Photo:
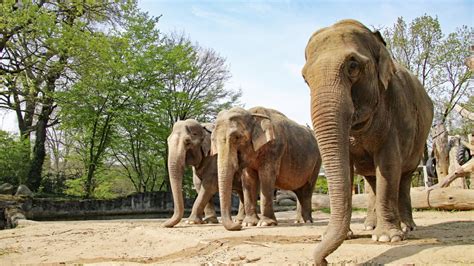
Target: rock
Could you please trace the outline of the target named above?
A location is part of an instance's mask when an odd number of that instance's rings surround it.
[[[295,202],[297,201],[297,199],[296,195],[293,191],[283,190],[278,190],[276,194],[276,200],[280,206],[285,206],[280,204],[280,201],[287,199],[291,200]]]
[[[278,201],[278,205],[281,206],[296,206],[296,202],[290,199],[280,199],[282,200]]]
[[[0,194],[3,194],[12,195],[14,191],[14,186],[9,183],[2,183],[4,184],[0,185]]]
[[[4,217],[6,221],[5,228],[9,229],[10,228],[16,228],[20,221],[21,221],[26,219],[23,211],[21,208],[14,206],[13,207],[9,207],[5,209],[4,214],[5,217]]]
[[[33,192],[25,185],[21,185],[17,188],[17,192],[16,190],[15,196],[22,196],[33,197]]]

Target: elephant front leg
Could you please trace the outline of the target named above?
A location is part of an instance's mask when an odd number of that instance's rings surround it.
[[[401,227],[404,232],[412,231],[416,229],[416,225],[413,219],[412,213],[411,198],[410,194],[411,184],[411,179],[413,172],[408,173],[403,175],[400,181],[399,200],[399,210],[401,222]]]
[[[276,175],[277,175],[275,168],[270,164],[267,165],[259,170],[258,174],[260,183],[261,196],[260,200],[261,216],[257,226],[270,226],[277,225],[277,223],[273,208],[273,194],[275,186]]]
[[[376,226],[377,220],[375,204],[376,202],[376,198],[375,194],[376,190],[376,177],[374,176],[366,176],[365,179],[367,182],[366,190],[368,193],[368,201],[367,212],[367,216],[364,223],[365,229],[366,230],[374,230]]]
[[[259,218],[257,214],[256,206],[257,200],[258,175],[256,171],[249,169],[244,169],[242,176],[244,203],[245,217],[242,223],[245,226],[254,226],[258,224]]]
[[[382,149],[381,154],[375,158],[376,172],[376,208],[377,222],[375,230],[373,231],[372,238],[374,241],[387,242],[395,242],[403,240],[404,236],[400,226],[400,221],[398,207],[399,188],[401,172],[400,166],[401,164],[399,155],[397,151],[397,146],[391,145],[386,145],[387,148]]]
[[[243,191],[242,190],[238,190],[237,193],[239,197],[239,207],[238,212],[234,220],[234,222],[241,224],[245,218],[245,207]]]
[[[200,188],[198,192],[198,195],[193,205],[192,211],[187,221],[187,223],[192,224],[201,224],[203,223],[202,216],[204,212],[204,209],[207,208],[207,211],[211,216],[205,218],[209,218],[212,217],[212,212],[214,213],[215,220],[217,220],[217,218],[215,212],[214,205],[208,206],[212,197],[215,193],[215,191],[213,191],[207,188],[205,183],[203,183]],[[212,211],[211,210],[212,207]]]

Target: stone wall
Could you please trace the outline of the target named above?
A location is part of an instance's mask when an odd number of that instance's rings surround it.
[[[84,200],[61,200],[53,199],[31,198],[22,205],[27,219],[36,220],[44,220],[65,218],[70,219],[84,218],[85,219],[100,216],[130,215],[147,214],[163,214],[163,217],[171,217],[173,210],[173,203],[172,194],[168,192],[151,192],[135,194],[121,198],[109,200],[83,199]],[[195,198],[190,199],[184,199],[186,212],[190,212]],[[238,211],[238,198],[233,195],[233,211]],[[215,201],[216,211],[219,211],[219,204],[218,197],[214,196]]]
[[[128,217],[132,215],[147,215],[164,217],[171,217],[173,210],[173,201],[171,193],[163,192],[151,192],[135,194],[126,197],[109,200],[85,199],[62,199],[42,198],[22,197],[7,195],[0,195],[0,229],[11,228],[16,227],[17,220],[21,219],[36,220],[65,220],[88,219],[106,219],[108,215],[114,217],[124,215]],[[190,213],[195,199],[185,199],[185,212]],[[238,209],[239,198],[233,195],[232,200],[232,210],[235,214]],[[217,213],[219,213],[219,203],[217,195],[213,197]]]
[[[144,214],[157,213],[173,213],[172,197],[170,193],[162,192],[152,192],[135,194],[126,197],[109,200],[86,199],[76,200],[63,200],[44,198],[31,198],[24,206],[27,219],[37,220],[41,220],[65,218],[84,218],[96,216],[119,215]],[[185,208],[191,208],[194,200],[188,198],[185,202]]]

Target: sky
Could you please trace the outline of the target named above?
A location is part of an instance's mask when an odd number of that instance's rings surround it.
[[[237,1],[225,0],[194,1],[188,0],[139,0],[139,7],[153,16],[161,16],[157,27],[162,33],[182,32],[201,46],[214,49],[221,56],[225,58],[232,76],[226,85],[230,89],[241,89],[243,93],[241,101],[246,108],[261,106],[277,109],[300,124],[311,124],[309,108],[310,95],[309,90],[301,75],[301,70],[305,62],[304,49],[311,34],[318,29],[332,24],[340,20],[349,18],[358,20],[370,28],[380,28],[392,26],[400,16],[407,22],[425,14],[438,18],[444,34],[449,33],[462,25],[474,26],[474,1],[440,0],[425,1],[421,0],[405,1],[347,1],[297,1],[285,0],[258,1],[241,0]],[[16,123],[13,115],[0,114],[0,129],[12,131],[16,130]]]

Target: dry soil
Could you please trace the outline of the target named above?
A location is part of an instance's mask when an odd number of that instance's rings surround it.
[[[162,265],[179,264],[206,264],[210,265],[237,264],[277,265],[300,264],[311,264],[313,251],[326,227],[330,215],[319,212],[313,213],[314,224],[297,225],[293,223],[294,211],[276,213],[280,224],[269,228],[251,227],[235,232],[226,231],[221,224],[199,225],[189,225],[182,222],[172,229],[161,227],[165,219],[142,219],[86,221],[23,222],[19,228],[0,231],[0,265],[35,264],[61,265],[66,264],[119,265],[158,264]],[[355,238],[344,242],[342,246],[327,258],[330,263],[408,264],[474,264],[474,212],[447,212],[425,211],[413,213],[418,226],[416,231],[410,233],[407,239],[398,243],[376,243],[371,240],[370,232],[362,230],[365,213],[357,212],[353,214],[351,227],[355,234]]]

